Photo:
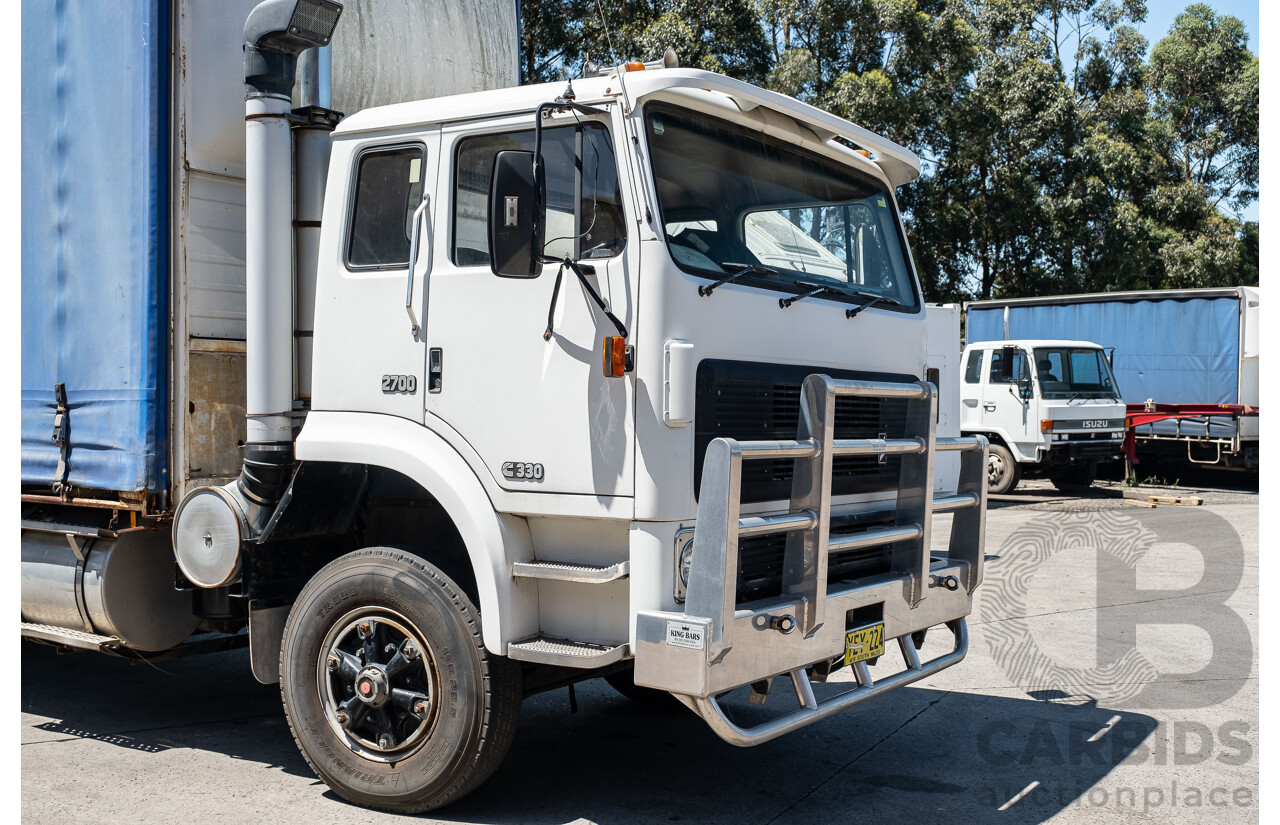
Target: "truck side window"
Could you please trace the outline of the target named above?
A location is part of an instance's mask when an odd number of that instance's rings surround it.
[[[989,384],[1006,383],[1016,383],[1021,380],[1029,380],[1029,373],[1026,355],[1022,350],[1018,350],[1014,356],[1013,369],[1014,381],[1003,380],[1001,376],[1003,355],[1001,350],[997,349],[992,351],[991,366],[989,372]]]
[[[1066,372],[1063,367],[1061,351],[1049,351],[1038,365],[1041,381],[1051,381],[1058,382],[1066,380]]]
[[[544,129],[542,149],[545,164],[546,200],[545,255],[557,258],[606,258],[615,256],[625,247],[626,231],[613,145],[608,130],[596,122],[579,125]],[[499,151],[511,149],[533,151],[535,139],[534,130],[509,133],[481,135],[461,140],[458,146],[455,183],[452,260],[458,266],[489,266],[487,227],[489,189],[495,156]],[[575,191],[580,184],[581,197],[575,198]]]
[[[980,380],[981,358],[984,350],[976,349],[971,351],[966,366],[964,381],[967,384],[978,384]]]
[[[422,199],[424,151],[421,146],[403,146],[390,149],[365,152],[359,159],[354,199],[352,205],[347,260],[349,267],[405,267],[409,262],[412,215]]]

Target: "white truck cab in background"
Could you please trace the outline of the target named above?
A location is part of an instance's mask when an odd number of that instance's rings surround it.
[[[961,383],[960,430],[966,434],[982,434],[990,440],[988,459],[988,492],[996,494],[1009,493],[1026,474],[1048,477],[1061,490],[1090,486],[1096,476],[1098,463],[1120,458],[1125,428],[1125,408],[1105,350],[1093,342],[1060,340],[978,341],[965,347]]]

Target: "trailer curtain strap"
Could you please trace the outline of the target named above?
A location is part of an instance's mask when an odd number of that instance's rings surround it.
[[[70,431],[69,411],[65,383],[60,382],[55,384],[55,414],[52,440],[58,445],[59,455],[54,482],[52,486],[53,492],[67,499],[70,494],[70,486],[67,482],[69,473]]]
[[[572,270],[582,285],[594,302],[613,324],[621,336],[625,339],[629,336],[626,326],[607,308],[601,296],[587,280],[583,271],[579,265],[567,257],[561,263],[557,273],[548,314],[548,323],[544,336],[544,340],[550,340],[553,334],[554,315],[562,280],[563,273],[566,267]]]

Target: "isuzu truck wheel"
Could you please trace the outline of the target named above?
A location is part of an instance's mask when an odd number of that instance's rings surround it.
[[[989,494],[1004,494],[1010,492],[1016,487],[1021,475],[1020,467],[1014,459],[1008,448],[1001,444],[992,441],[989,446],[988,453],[987,476],[987,488]]]
[[[514,737],[522,697],[519,665],[488,653],[482,643],[477,610],[460,588],[437,568],[406,552],[389,548],[368,548],[344,556],[327,565],[307,584],[290,611],[281,647],[281,691],[286,715],[297,745],[313,770],[335,793],[356,804],[405,813],[424,812],[452,802],[479,786],[501,763]]]

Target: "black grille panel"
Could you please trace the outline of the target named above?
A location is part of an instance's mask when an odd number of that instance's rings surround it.
[[[780,596],[787,538],[786,532],[742,538],[739,542],[739,557],[736,604]],[[831,554],[828,559],[828,586],[845,579],[855,579],[885,573],[891,569],[891,545],[851,550]],[[893,515],[891,511],[877,518],[834,519],[831,532],[845,534],[862,532],[868,528],[893,524]]]
[[[908,375],[706,359],[699,364],[696,380],[694,487],[699,491],[706,448],[714,438],[723,437],[746,441],[796,438],[799,419],[801,386],[805,376],[822,372],[834,378],[908,383],[919,379]],[[896,437],[904,436],[907,401],[900,399],[841,397],[836,400],[835,431],[836,439]],[[897,489],[900,459],[888,456],[883,463],[875,456],[841,456],[833,461],[832,495],[879,492]],[[790,499],[794,463],[792,458],[743,462],[741,501],[745,503]]]

